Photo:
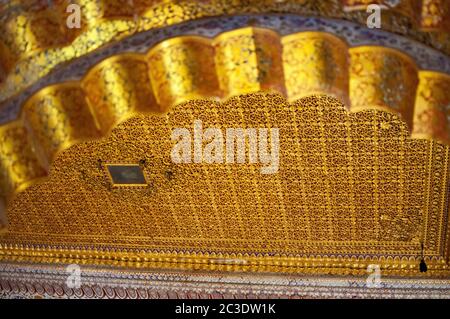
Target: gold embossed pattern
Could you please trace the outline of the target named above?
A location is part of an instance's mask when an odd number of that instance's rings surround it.
[[[106,139],[75,145],[58,156],[51,168],[50,178],[18,194],[9,207],[9,232],[2,238],[3,246],[0,256],[3,260],[37,260],[48,261],[85,259],[87,263],[125,265],[259,271],[303,271],[345,273],[364,273],[368,263],[378,262],[387,274],[416,275],[421,241],[425,244],[429,275],[448,275],[445,231],[446,198],[448,186],[449,146],[432,141],[410,139],[406,124],[395,115],[377,110],[349,113],[337,99],[323,96],[311,96],[289,103],[279,94],[256,93],[232,98],[223,103],[207,100],[190,101],[174,107],[165,114],[143,115],[128,120],[115,128]],[[260,175],[260,164],[173,164],[170,158],[172,128],[184,127],[191,130],[195,119],[201,119],[204,127],[280,127],[280,169],[277,175]],[[98,158],[108,163],[136,163],[146,158],[143,170],[150,187],[119,189],[111,187],[104,167],[98,165]],[[47,255],[30,255],[27,249],[20,248],[22,244],[44,246]],[[53,245],[62,245],[63,249],[52,250]]]
[[[164,41],[145,54],[124,54],[108,58],[90,70],[80,82],[58,84],[44,89],[29,99],[24,108],[20,119],[1,127],[2,135],[8,136],[22,125],[26,138],[14,141],[13,155],[8,144],[3,147],[9,149],[0,160],[0,164],[4,168],[1,184],[3,196],[8,197],[35,179],[46,175],[56,154],[74,143],[107,135],[114,126],[137,113],[148,112],[165,112],[172,106],[192,99],[208,97],[214,100],[264,90],[274,90],[286,95],[290,101],[313,94],[328,94],[350,104],[350,110],[355,111],[378,109],[398,114],[406,123],[412,137],[432,139],[449,144],[448,104],[450,92],[447,88],[448,76],[436,72],[420,71],[409,57],[392,49],[369,46],[350,48],[349,55],[341,53],[348,48],[346,43],[330,34],[318,32],[307,32],[280,38],[273,31],[256,28],[244,28],[225,33],[214,39],[191,37],[174,38]],[[22,158],[26,162],[30,156],[44,169],[36,170],[27,167],[21,174],[22,178],[17,179],[17,172],[23,170],[21,165],[17,166],[7,157]]]

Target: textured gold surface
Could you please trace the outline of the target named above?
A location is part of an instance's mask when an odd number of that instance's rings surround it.
[[[412,135],[415,137],[428,138],[432,136],[443,141],[450,141],[450,107],[450,76],[442,74],[438,74],[433,72],[419,72],[419,79],[420,83],[417,92],[414,116],[413,130]]]
[[[315,92],[319,93],[324,92],[334,95],[348,104],[348,70],[349,56],[344,53],[349,51],[346,43],[337,37],[321,32],[304,32],[301,33],[283,37],[283,61],[287,94],[290,99],[296,99]]]
[[[450,3],[446,0],[405,0],[392,2],[387,0],[341,0],[346,10],[365,10],[369,4],[381,4],[385,10],[388,9],[398,12],[406,16],[408,16],[419,25],[422,29],[430,31],[441,31],[448,32],[450,29],[450,25],[448,19],[448,15],[450,12]]]
[[[84,263],[123,265],[130,267],[173,267],[229,270],[306,272],[363,273],[367,264],[379,262],[386,273],[416,276],[421,243],[424,243],[430,275],[448,275],[447,201],[449,158],[449,147],[434,141],[410,139],[406,124],[395,115],[375,109],[349,114],[336,99],[323,96],[310,96],[290,104],[279,94],[258,93],[231,98],[223,103],[207,100],[192,101],[175,106],[164,115],[157,114],[134,117],[115,127],[108,138],[75,145],[58,156],[51,167],[49,178],[18,194],[8,207],[9,227],[7,235],[2,237],[1,259],[54,262],[69,261]],[[260,175],[259,164],[173,164],[170,159],[172,128],[181,127],[191,128],[195,119],[202,119],[204,127],[280,127],[280,170],[278,174]],[[150,188],[112,189],[104,165],[99,167],[99,158],[106,163],[136,163],[146,158],[144,172]]]
[[[281,57],[280,53],[282,49],[279,36],[273,31],[251,28],[247,28],[221,34],[215,40],[217,72],[219,80],[220,86],[225,96],[235,95],[244,92],[253,92],[261,90],[269,90],[273,89],[284,93],[284,80]]]
[[[246,28],[224,33],[214,39],[195,37],[180,37],[164,41],[145,54],[125,54],[111,57],[103,61],[90,70],[81,81],[58,84],[43,89],[29,99],[25,105],[20,119],[0,127],[0,164],[3,169],[0,181],[1,195],[7,197],[27,186],[32,181],[46,175],[56,154],[74,143],[107,135],[114,126],[137,113],[166,111],[170,106],[197,98],[221,99],[230,96],[265,90],[274,90],[286,95],[290,101],[313,94],[326,94],[334,96],[349,104],[352,111],[379,109],[397,114],[406,122],[413,137],[431,139],[449,144],[450,140],[448,76],[440,73],[418,70],[412,59],[398,51],[381,47],[365,46],[348,49],[346,43],[331,34],[316,32],[307,32],[281,37],[272,31],[256,28]],[[20,130],[21,138],[11,138]]]
[[[414,110],[415,92],[418,83],[417,76],[417,70],[413,60],[398,51],[379,47],[364,47],[350,48],[351,56],[349,90],[352,110],[365,109],[369,106],[383,109],[401,114],[403,118],[411,129],[412,126],[412,118]]]
[[[134,0],[132,7],[129,0],[79,0],[75,2],[81,5],[82,19],[82,29],[68,29],[65,25],[67,16],[66,9],[68,0],[55,0],[50,8],[43,1],[36,5],[30,5],[31,1],[12,1],[0,8],[4,14],[0,29],[0,63],[8,75],[0,87],[0,95],[4,98],[12,96],[52,70],[57,65],[92,51],[106,44],[139,32],[205,17],[239,14],[262,13],[291,13],[347,19],[365,24],[367,17],[366,12],[354,11],[347,12],[343,9],[366,9],[359,2],[366,4],[367,1],[330,0],[240,1],[215,0],[193,1]],[[429,30],[448,31],[448,8],[449,4],[447,0],[428,0],[423,2],[423,8],[413,5],[414,0],[402,0],[400,6],[383,12],[383,30],[404,33],[445,52],[450,52],[450,35],[446,33],[429,34],[410,27],[417,19],[419,26]],[[417,18],[415,12],[422,12],[422,17]],[[23,10],[13,10],[19,4]]]

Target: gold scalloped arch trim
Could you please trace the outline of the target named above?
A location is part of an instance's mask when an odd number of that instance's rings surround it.
[[[250,1],[205,0],[201,1],[130,0],[82,0],[70,1],[80,5],[82,16],[82,29],[70,29],[65,26],[68,15],[66,9],[69,2],[65,0],[54,0],[52,8],[43,3],[32,4],[19,0],[0,6],[0,10],[6,18],[0,22],[0,69],[5,71],[0,73],[0,95],[10,97],[45,75],[60,63],[79,57],[113,41],[117,41],[136,33],[201,18],[217,16],[273,12],[280,13],[309,14],[326,17],[343,18],[362,23],[366,23],[366,16],[359,13],[366,8],[368,3],[386,4],[385,0],[323,0],[318,5],[316,0]],[[411,24],[425,31],[442,31],[438,34],[418,32],[407,34],[445,52],[449,51],[449,22],[445,18],[450,10],[447,0],[425,0],[420,8],[415,0],[403,0],[398,7],[384,6],[383,27],[386,31],[408,33]]]
[[[57,153],[75,143],[100,138],[108,134],[114,126],[137,113],[154,112],[164,113],[173,105],[197,98],[223,99],[236,95],[262,91],[278,91],[292,101],[312,94],[326,94],[334,96],[350,105],[350,111],[377,109],[398,114],[406,123],[413,138],[429,138],[449,144],[448,106],[450,102],[450,76],[435,72],[418,70],[413,60],[401,52],[383,47],[369,46],[351,48],[342,40],[330,34],[321,32],[304,32],[283,37],[270,30],[254,28],[244,28],[224,33],[213,39],[189,36],[170,39],[162,42],[145,54],[130,53],[111,57],[92,68],[81,81],[62,83],[45,88],[30,98],[23,108],[20,119],[0,127],[1,196],[6,197],[25,188],[35,180],[46,176]]]

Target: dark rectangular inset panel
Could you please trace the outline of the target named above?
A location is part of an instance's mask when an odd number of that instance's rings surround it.
[[[141,167],[136,164],[107,164],[106,166],[108,170],[109,175],[110,175],[113,186],[143,186],[147,185],[144,174]]]

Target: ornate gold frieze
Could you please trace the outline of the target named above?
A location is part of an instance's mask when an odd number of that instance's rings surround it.
[[[345,9],[361,9],[361,4],[368,1],[325,0],[257,1],[231,1],[222,0],[200,1],[171,1],[135,0],[131,2],[127,0],[79,0],[74,2],[80,5],[82,17],[82,29],[69,29],[66,25],[67,14],[66,9],[69,2],[65,0],[55,0],[51,8],[42,2],[37,4],[32,1],[13,1],[0,7],[3,14],[0,37],[0,63],[6,74],[0,89],[0,95],[4,98],[13,96],[39,78],[47,74],[59,64],[81,56],[113,41],[121,40],[128,36],[144,31],[206,17],[260,13],[293,13],[346,19],[365,24],[367,17],[366,11],[349,11]],[[406,34],[444,52],[449,52],[449,34],[445,33],[448,29],[447,17],[449,10],[447,0],[428,0],[423,2],[422,8],[413,5],[414,0],[403,0],[400,6],[383,11],[383,30]],[[443,32],[434,34],[422,32],[410,26],[417,19],[411,12],[422,12],[418,25],[428,30],[438,30]]]
[[[0,259],[13,261],[92,264],[124,266],[262,272],[268,271],[349,274],[365,274],[368,264],[379,264],[384,274],[417,275],[422,242],[428,267],[427,276],[448,276],[447,198],[449,183],[449,146],[430,140],[411,139],[406,123],[396,115],[375,108],[349,113],[337,99],[316,94],[290,103],[279,94],[255,93],[231,98],[222,103],[209,99],[189,101],[172,107],[164,114],[151,114],[136,116],[120,124],[105,139],[77,144],[58,155],[51,166],[49,177],[17,194],[8,206],[9,227],[7,234],[1,237]],[[174,128],[192,129],[195,119],[201,120],[204,127],[278,127],[280,131],[280,168],[278,174],[260,175],[260,164],[212,164],[204,163],[174,164],[169,157],[173,144],[171,133]],[[104,164],[112,163],[135,164],[140,162],[149,185],[145,188],[112,188]]]

